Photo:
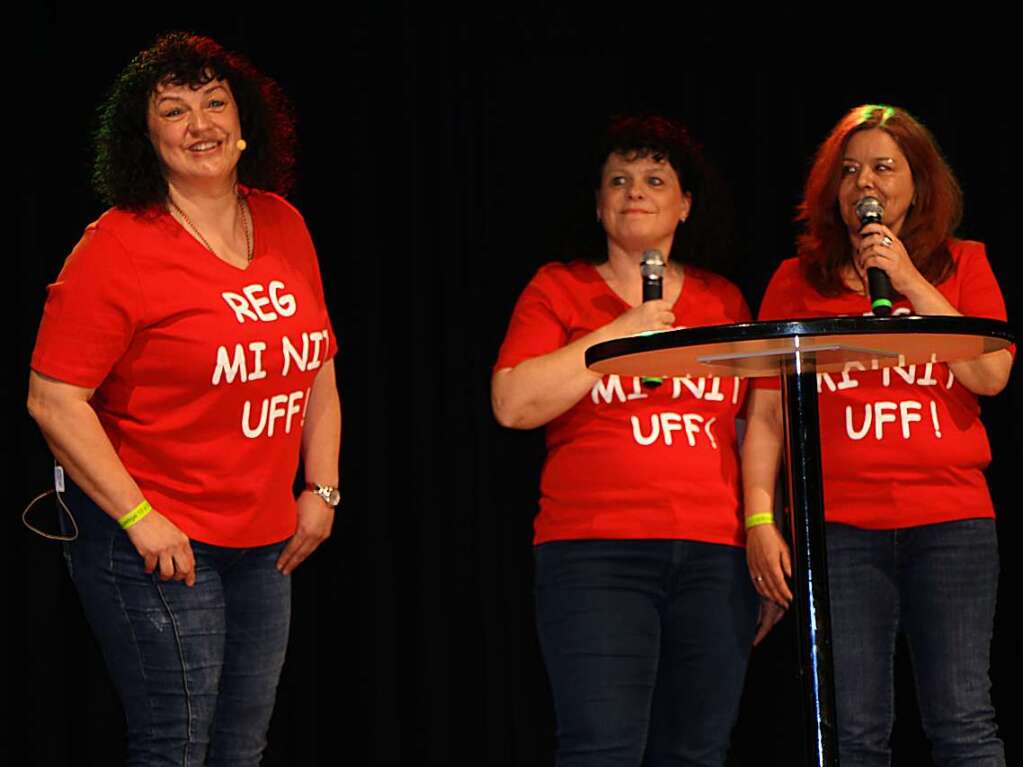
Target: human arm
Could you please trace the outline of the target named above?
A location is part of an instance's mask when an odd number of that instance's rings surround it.
[[[674,314],[668,301],[658,300],[645,302],[631,308],[606,325],[551,352],[527,359],[511,367],[497,370],[492,377],[492,407],[498,422],[509,428],[530,429],[542,426],[568,410],[588,392],[601,375],[588,369],[585,363],[585,350],[596,343],[651,330],[667,330],[674,324]]]
[[[877,267],[887,273],[893,288],[908,299],[916,313],[920,315],[964,316],[938,289],[924,278],[913,263],[903,244],[890,229],[881,224],[871,224],[864,228],[859,244],[856,266],[864,280],[866,267]],[[1012,364],[1012,355],[1005,349],[972,359],[949,363],[950,368],[960,384],[973,393],[979,395],[994,395],[1003,390],[1008,381]]]
[[[747,407],[747,428],[742,447],[742,470],[746,515],[773,512],[774,491],[782,454],[784,432],[780,390],[754,388],[750,394]],[[784,607],[788,606],[793,596],[786,579],[792,576],[790,553],[778,527],[772,523],[753,526],[746,531],[747,563],[756,589],[760,595]]]
[[[341,411],[333,360],[325,362],[315,378],[310,392],[302,435],[302,453],[306,482],[337,488],[339,481],[339,457],[341,430]],[[297,500],[297,529],[278,558],[277,567],[284,575],[290,575],[330,534],[336,510],[312,491],[302,491]]]
[[[94,390],[61,381],[30,371],[28,411],[38,425],[53,454],[75,482],[103,511],[116,520],[138,506],[144,499],[143,494],[118,457],[89,401]],[[144,561],[146,572],[153,572],[158,566],[162,580],[180,580],[190,587],[195,583],[194,559],[188,537],[156,509],[124,531]]]

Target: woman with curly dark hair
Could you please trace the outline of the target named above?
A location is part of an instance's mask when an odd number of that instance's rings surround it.
[[[520,297],[493,371],[493,412],[502,425],[523,430],[545,425],[548,449],[535,532],[537,626],[558,716],[558,765],[724,764],[757,618],[757,598],[746,576],[735,422],[746,392],[740,379],[669,379],[660,383],[595,374],[585,366],[584,349],[600,341],[642,332],[749,320],[749,311],[737,287],[715,272],[723,233],[708,226],[717,205],[700,152],[683,127],[661,117],[627,117],[614,120],[595,160],[595,212],[605,240],[599,257],[542,266]],[[655,260],[653,250],[664,260],[663,299],[643,301],[640,260]]]
[[[315,251],[301,216],[279,196],[290,187],[294,148],[293,121],[286,101],[274,82],[209,38],[172,32],[138,55],[121,74],[101,111],[94,183],[114,207],[89,226],[51,286],[31,363],[29,407],[68,480],[62,496],[80,532],[66,550],[69,569],[125,708],[130,764],[257,763],[263,750],[286,646],[290,616],[290,573],[330,534],[337,495],[340,410],[332,360],[336,347],[326,308]],[[291,490],[301,454],[307,488],[296,499]]]
[[[1007,384],[1013,355],[1001,350],[971,361],[869,370],[851,362],[840,376],[820,375],[820,423],[840,760],[843,766],[889,765],[893,709],[893,663],[897,633],[904,632],[911,651],[923,724],[938,765],[1005,765],[995,723],[988,672],[998,570],[993,507],[983,474],[991,453],[979,414],[978,395],[996,395]],[[894,314],[963,315],[1005,319],[1005,305],[981,243],[954,239],[961,212],[961,190],[928,130],[902,108],[867,104],[846,114],[820,147],[809,175],[798,218],[806,225],[798,243],[798,257],[782,262],[769,284],[759,315],[765,319],[871,314],[867,269],[875,266],[891,278]],[[783,435],[780,392],[759,381],[751,395],[743,458],[750,572],[761,595],[785,606],[791,600],[789,551],[771,517]],[[871,197],[883,208],[881,221],[861,226],[856,206]]]

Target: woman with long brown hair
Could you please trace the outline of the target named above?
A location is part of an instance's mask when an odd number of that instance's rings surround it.
[[[998,571],[993,505],[982,473],[991,455],[979,414],[978,395],[996,395],[1007,384],[1013,355],[1001,350],[975,360],[872,371],[852,362],[840,375],[819,375],[824,493],[841,765],[888,765],[893,714],[893,664],[896,635],[903,631],[910,646],[924,728],[938,765],[1004,765],[1004,753],[995,725],[988,671]],[[961,215],[961,190],[929,131],[902,108],[868,104],[847,112],[819,149],[808,178],[799,217],[804,225],[797,256],[782,263],[770,282],[760,310],[761,319],[871,314],[866,269],[876,267],[891,279],[894,314],[963,315],[1005,319],[1005,307],[982,244],[953,237]],[[770,522],[782,441],[780,392],[769,383],[758,382],[750,396],[747,433],[742,450],[749,568],[759,594],[786,606],[791,599],[789,552],[777,527]],[[856,206],[870,196],[884,209],[881,221],[861,226]]]

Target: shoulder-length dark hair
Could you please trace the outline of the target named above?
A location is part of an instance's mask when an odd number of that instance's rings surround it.
[[[141,210],[164,201],[169,191],[156,154],[149,138],[147,114],[152,93],[162,82],[198,88],[213,80],[226,80],[237,103],[242,134],[247,143],[237,169],[239,183],[285,195],[292,187],[295,150],[294,118],[290,104],[277,84],[259,71],[241,54],[228,51],[212,39],[184,32],[172,32],[160,36],[151,47],[139,53],[118,76],[99,112],[99,124],[95,136],[94,188],[108,204],[130,210]]]
[[[705,159],[700,146],[681,123],[662,116],[652,115],[614,116],[594,148],[591,166],[593,190],[600,190],[604,165],[612,153],[631,159],[650,157],[657,161],[666,160],[677,174],[682,189],[693,198],[688,218],[676,227],[670,257],[673,261],[695,265],[718,273],[727,274],[732,269],[731,227],[729,223],[729,206],[719,177]],[[593,242],[581,252],[584,259],[593,263],[601,263],[607,260],[607,248],[603,230],[594,231]]]
[[[860,131],[878,129],[885,131],[895,142],[908,160],[915,189],[915,201],[911,206],[899,235],[918,270],[931,284],[937,284],[949,276],[953,268],[948,242],[960,222],[962,214],[962,191],[930,131],[905,110],[887,105],[863,105],[850,110],[839,122],[818,149],[806,182],[803,200],[798,209],[797,220],[805,226],[797,241],[797,249],[805,275],[812,285],[824,295],[837,295],[846,289],[842,279],[842,268],[852,262],[853,256],[847,228],[841,217],[838,196],[843,158],[851,136]]]

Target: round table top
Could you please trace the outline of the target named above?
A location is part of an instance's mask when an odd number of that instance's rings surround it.
[[[785,361],[794,359],[797,352],[803,352],[803,363],[820,372],[841,372],[849,363],[858,363],[867,369],[964,360],[1006,348],[1016,339],[1007,322],[973,317],[900,315],[893,317],[830,317],[730,324],[657,331],[602,342],[585,350],[586,365],[595,372],[632,376],[727,376],[754,377],[779,375]]]

